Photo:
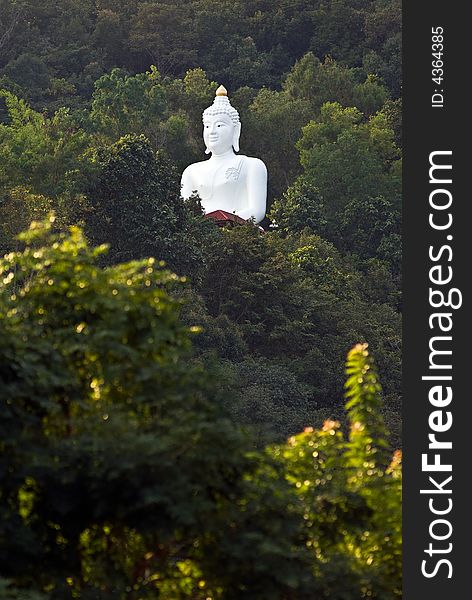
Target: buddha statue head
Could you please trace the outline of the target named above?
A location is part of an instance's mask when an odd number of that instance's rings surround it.
[[[241,130],[241,125],[238,112],[231,104],[227,95],[227,90],[221,85],[216,91],[216,95],[213,104],[203,111],[203,136],[206,147],[206,154],[211,153],[216,156],[223,155],[233,150],[239,152],[239,141]]]

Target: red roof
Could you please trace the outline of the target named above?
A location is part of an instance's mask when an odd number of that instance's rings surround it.
[[[223,210],[217,210],[204,215],[208,218],[215,220],[218,224],[222,224],[230,222],[236,224],[243,224],[247,222],[246,220],[234,214],[227,212]]]

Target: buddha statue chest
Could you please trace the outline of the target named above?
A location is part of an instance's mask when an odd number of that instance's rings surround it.
[[[247,193],[246,186],[246,156],[234,155],[231,159],[216,162],[206,161],[203,165],[205,166],[196,173],[195,185],[202,202],[205,212],[209,212],[220,209],[229,212],[237,212],[239,208],[244,207],[247,201],[246,197]]]

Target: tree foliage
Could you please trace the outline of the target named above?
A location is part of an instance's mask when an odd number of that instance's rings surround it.
[[[0,597],[25,600],[145,598],[236,600],[389,599],[400,598],[400,454],[389,459],[390,448],[400,445],[401,248],[400,225],[401,122],[400,3],[384,0],[231,0],[41,0],[0,0],[0,256],[0,384]],[[269,171],[268,215],[264,234],[250,224],[232,229],[219,228],[203,217],[199,197],[181,200],[179,175],[188,164],[204,159],[201,116],[223,82],[242,121],[241,152],[264,159]],[[368,342],[375,356],[383,386],[364,343],[348,355],[347,411],[342,407],[344,357],[355,342]]]
[[[68,88],[63,90],[63,98],[76,104],[83,104],[95,80],[114,66],[133,73],[146,70],[150,64],[155,64],[163,75],[181,78],[188,69],[200,66],[214,79],[233,89],[246,85],[254,87],[280,87],[281,78],[309,51],[323,61],[327,56],[340,63],[380,77],[396,98],[401,92],[401,7],[399,2],[388,0],[336,0],[308,2],[301,0],[248,1],[192,0],[183,4],[178,0],[134,0],[130,2],[101,0],[67,0],[58,6],[56,0],[1,0],[0,5],[0,73],[10,85],[18,85],[29,100],[44,106],[54,103],[54,82],[67,80]]]
[[[343,597],[399,598],[399,457],[388,467],[376,371],[364,345],[354,349],[348,357],[347,408],[352,430],[346,442],[333,421],[326,421],[322,430],[309,429],[282,445],[259,452],[250,451],[247,437],[233,424],[203,370],[189,359],[191,330],[179,319],[180,303],[173,291],[180,279],[150,259],[124,263],[105,269],[98,264],[105,248],[90,248],[77,227],[66,234],[54,234],[52,217],[21,235],[25,250],[7,255],[1,263],[0,305],[1,425],[0,465],[2,469],[0,547],[4,593],[13,598],[23,590],[32,598],[95,598],[168,597],[179,598],[311,598],[343,593]],[[390,510],[380,509],[379,493]]]
[[[2,369],[2,467],[7,476],[2,485],[2,570],[22,586],[51,591],[51,597],[74,597],[74,589],[84,597],[123,597],[129,586],[151,598],[160,589],[179,598],[216,592],[226,579],[227,597],[249,588],[256,598],[258,586],[274,590],[274,597],[281,597],[288,575],[283,563],[299,533],[296,518],[286,520],[282,503],[272,505],[272,517],[279,512],[280,538],[269,545],[270,522],[264,515],[265,505],[250,498],[246,509],[243,487],[250,496],[258,461],[245,455],[246,442],[211,397],[203,372],[186,361],[190,330],[179,322],[178,303],[169,293],[179,278],[159,268],[152,259],[125,263],[105,270],[96,264],[105,248],[89,249],[77,228],[68,235],[48,235],[50,225],[36,223],[23,237],[25,251],[8,255],[1,265]],[[266,554],[279,574],[273,582],[273,571],[254,571],[254,559]],[[235,526],[241,547],[253,540],[250,554],[223,541]],[[291,577],[303,566],[303,552],[291,562]],[[244,530],[246,510],[258,512],[259,519],[249,519]],[[277,485],[270,474],[267,486]],[[232,563],[233,571],[221,567]],[[16,536],[8,535],[16,527]]]
[[[0,193],[16,186],[27,187],[30,191],[46,195],[58,195],[62,192],[77,189],[80,179],[87,177],[87,162],[84,155],[89,145],[88,137],[78,125],[75,119],[66,108],[58,110],[51,119],[31,109],[24,100],[18,98],[9,92],[0,90],[0,101],[3,100],[6,111],[5,117],[6,123],[0,123]]]
[[[395,274],[399,274],[399,260],[401,209],[401,163],[400,152],[395,142],[395,134],[385,113],[379,112],[365,121],[361,112],[355,107],[343,108],[337,103],[327,103],[322,106],[319,117],[309,122],[303,129],[303,134],[297,145],[304,171],[294,183],[273,206],[271,215],[282,232],[300,231],[305,227],[330,239],[341,250],[354,253],[363,259],[378,258],[384,260]]]
[[[379,385],[373,361],[367,350],[367,344],[356,346],[349,352],[346,365],[346,406],[349,422],[349,434],[344,436],[337,421],[327,420],[321,429],[308,428],[303,433],[289,439],[286,447],[276,447],[275,454],[286,467],[286,478],[295,488],[304,510],[303,516],[309,536],[307,545],[318,559],[314,567],[315,574],[323,583],[322,598],[361,598],[365,597],[392,599],[401,597],[401,452],[396,452],[390,461],[385,452],[385,428],[379,412]]]

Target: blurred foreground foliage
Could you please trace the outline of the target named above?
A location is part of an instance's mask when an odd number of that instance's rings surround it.
[[[105,246],[89,247],[79,227],[60,234],[53,217],[33,224],[20,238],[21,249],[7,254],[0,263],[0,569],[0,597],[11,599],[173,599],[284,600],[326,598],[345,600],[400,598],[401,457],[398,452],[389,458],[376,370],[365,344],[354,347],[347,357],[346,428],[329,418],[320,429],[308,428],[284,442],[258,451],[226,411],[215,372],[191,354],[191,340],[199,331],[181,321],[185,282],[151,258],[104,266]]]

